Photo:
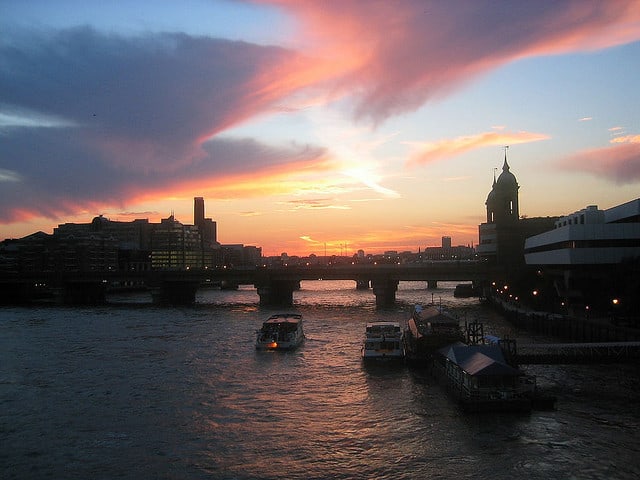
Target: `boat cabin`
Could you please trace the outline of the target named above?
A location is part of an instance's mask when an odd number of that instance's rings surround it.
[[[401,332],[400,324],[396,322],[373,322],[367,324],[365,332],[368,338],[383,337],[396,338],[400,338]]]
[[[522,371],[507,364],[500,347],[496,345],[467,345],[458,343],[440,349],[439,363],[451,386],[458,390],[461,397],[470,400],[482,401],[489,400],[505,400],[522,397],[532,389],[523,382],[524,375]]]

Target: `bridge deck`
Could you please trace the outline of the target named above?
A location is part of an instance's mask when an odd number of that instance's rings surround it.
[[[254,284],[269,280],[315,280],[319,279],[334,280],[388,279],[395,281],[439,281],[480,281],[487,280],[491,273],[495,274],[498,270],[482,262],[470,261],[438,262],[414,264],[382,264],[378,265],[364,264],[323,266],[325,265],[277,267],[244,267],[205,269],[126,271],[111,271],[11,272],[0,272],[0,283],[32,282],[37,281],[45,282],[88,281],[140,279],[148,281],[167,278],[189,280],[227,280],[242,284]]]

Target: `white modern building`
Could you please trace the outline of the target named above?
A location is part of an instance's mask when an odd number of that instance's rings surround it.
[[[556,221],[554,229],[525,239],[525,262],[529,265],[562,265],[569,266],[617,264],[640,257],[640,198],[602,211],[595,206],[589,206],[579,211],[563,217]]]
[[[525,260],[527,265],[537,268],[541,279],[553,282],[556,294],[566,309],[574,314],[581,313],[588,316],[590,311],[609,315],[613,318],[620,317],[637,318],[640,306],[640,223],[640,198],[605,210],[592,206],[560,218],[555,223],[555,229],[525,239]]]

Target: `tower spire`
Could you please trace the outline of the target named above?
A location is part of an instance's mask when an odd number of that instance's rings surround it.
[[[505,147],[504,145],[504,158],[503,171],[509,171],[510,168],[507,162],[507,151],[509,147],[507,144]]]

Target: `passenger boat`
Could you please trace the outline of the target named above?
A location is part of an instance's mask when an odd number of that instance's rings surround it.
[[[458,320],[435,305],[430,305],[423,308],[421,305],[416,305],[404,333],[404,345],[408,362],[415,363],[429,363],[437,350],[447,345],[457,342],[463,342],[465,338]]]
[[[454,297],[459,298],[466,298],[474,296],[477,296],[477,290],[473,284],[464,283],[462,284],[457,284],[454,291]]]
[[[291,350],[296,348],[304,341],[303,322],[302,314],[284,313],[279,313],[270,316],[263,324],[261,329],[257,331],[256,349],[263,350]]]
[[[364,362],[375,361],[403,360],[405,355],[403,341],[403,335],[399,322],[372,322],[366,324],[365,337],[361,350],[361,355]]]

